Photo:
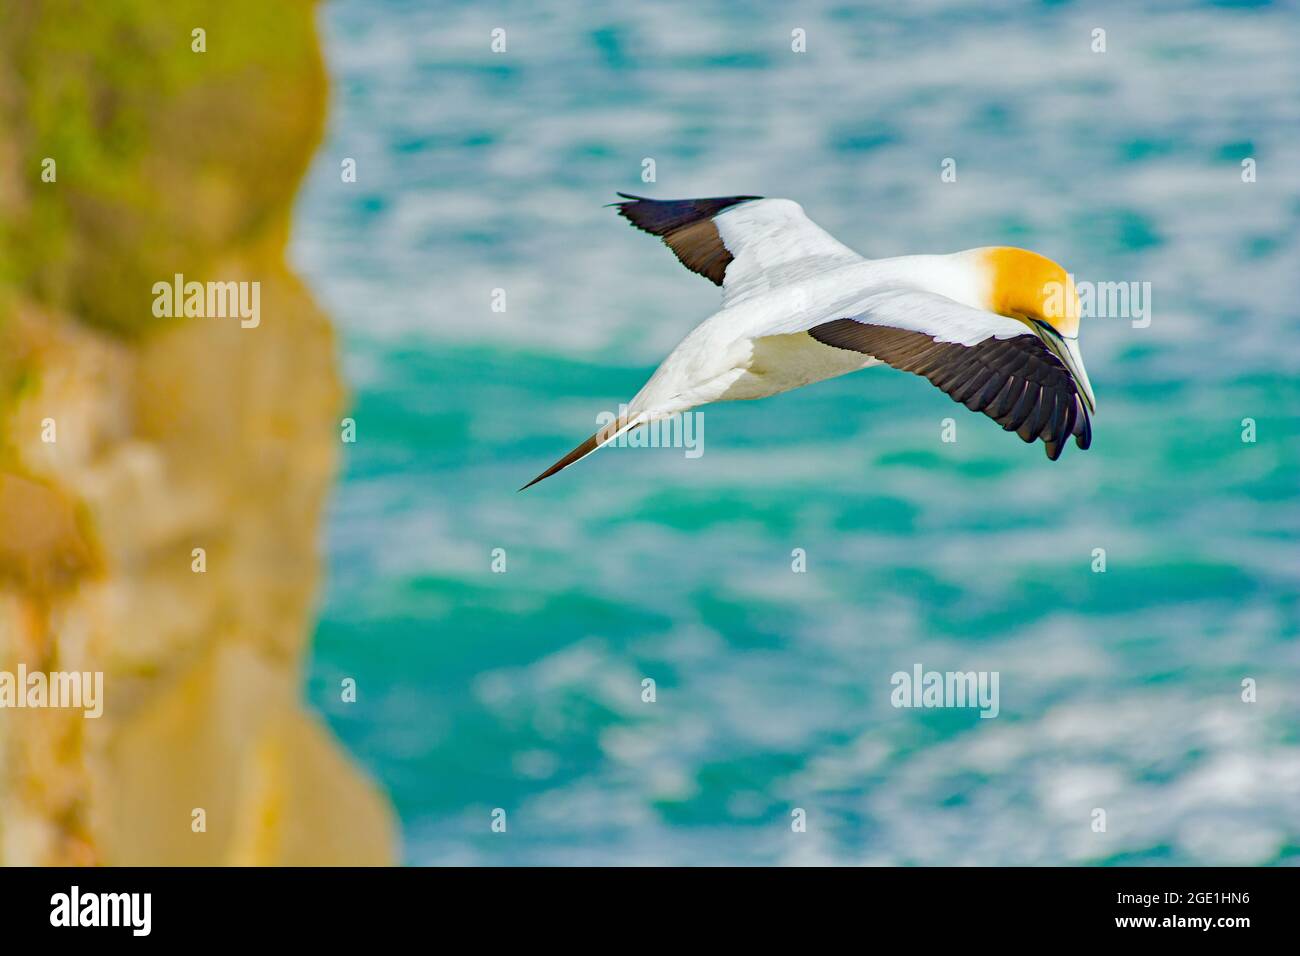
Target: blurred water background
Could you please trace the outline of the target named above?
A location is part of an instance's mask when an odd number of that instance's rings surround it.
[[[335,730],[390,791],[403,822],[408,863],[1295,864],[1300,858],[1300,509],[1296,499],[1300,441],[1300,17],[1295,8],[1228,4],[731,4],[704,2],[452,5],[334,0],[320,9],[334,90],[329,132],[297,208],[293,258],[337,322],[357,427],[328,527],[329,572],[307,690]],[[522,495],[515,490],[596,428],[596,415],[631,397],[671,346],[718,305],[717,290],[603,207],[619,189],[667,198],[751,193],[797,199],[816,222],[868,257],[1020,244],[1064,262],[1081,280],[1151,282],[1150,327],[1111,317],[1084,321],[1083,347],[1099,402],[1093,449],[1054,462],[913,376],[879,368],[764,401],[708,407],[702,458],[671,449],[609,449]],[[927,669],[1000,671],[1001,714],[892,708],[890,675],[920,661]],[[339,680],[357,678],[357,703],[339,702]],[[941,420],[957,419],[958,442],[940,442]],[[958,182],[940,183],[943,158],[957,160]],[[358,182],[340,182],[343,158],[357,160]],[[507,834],[488,829],[496,807],[508,811]],[[807,551],[807,574],[791,573],[792,549]],[[790,832],[794,807],[807,810],[807,833]],[[492,549],[505,548],[508,572],[491,573]],[[1242,703],[1242,679],[1257,681],[1258,703]],[[506,29],[506,54],[488,49],[495,27]],[[657,702],[641,702],[644,677],[657,681]],[[806,30],[807,53],[791,52],[793,29]],[[657,183],[640,181],[645,157],[656,160]],[[1241,441],[1246,417],[1257,421],[1258,442]],[[1107,832],[1092,831],[1093,808],[1107,811]],[[1257,182],[1242,183],[1245,158],[1257,160]],[[1106,53],[1092,52],[1093,29],[1106,29]],[[1092,572],[1094,548],[1106,549],[1106,573]]]

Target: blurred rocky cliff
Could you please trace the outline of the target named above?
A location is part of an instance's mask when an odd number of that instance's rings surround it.
[[[104,714],[87,720],[79,710],[0,708],[0,864],[382,864],[395,860],[394,824],[386,801],[303,705],[300,679],[319,581],[322,508],[336,469],[343,398],[331,327],[283,259],[295,190],[320,137],[326,104],[326,81],[310,3],[293,0],[113,0],[7,0],[0,8],[0,670],[104,672]],[[237,318],[156,318],[154,284],[185,280],[260,283],[260,325],[245,329]]]

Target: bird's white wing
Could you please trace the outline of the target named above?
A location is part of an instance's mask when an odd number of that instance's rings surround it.
[[[806,216],[801,206],[790,200],[744,196],[679,200],[654,200],[620,193],[627,201],[615,204],[620,214],[638,228],[661,238],[687,268],[723,287],[724,308],[774,288],[778,288],[830,270],[864,261],[862,257],[829,235]]]
[[[818,294],[803,296],[801,308],[779,312],[754,332],[754,337],[808,331],[820,323],[836,318],[852,317],[862,322],[931,334],[936,340],[971,345],[989,338],[1006,338],[1033,333],[1020,321],[991,312],[966,306],[945,296],[908,286],[889,283],[863,287],[859,276],[851,276],[847,280],[835,282],[833,288],[817,290]]]
[[[1026,443],[1042,438],[1049,458],[1055,460],[1072,434],[1080,448],[1087,449],[1091,440],[1090,416],[1085,393],[1067,365],[1039,335],[1019,321],[957,303],[941,295],[903,287],[889,287],[871,291],[839,309],[822,307],[770,323],[758,336],[805,332],[824,345],[865,354],[896,368],[925,377],[958,402],[997,421],[1006,431],[1015,431]]]

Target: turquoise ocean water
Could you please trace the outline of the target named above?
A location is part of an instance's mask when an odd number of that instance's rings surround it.
[[[334,89],[329,131],[298,205],[292,255],[336,322],[358,430],[328,517],[328,569],[307,692],[340,737],[393,797],[409,863],[1029,863],[1295,863],[1300,860],[1300,385],[1300,16],[1295,7],[1205,4],[772,4],[438,4],[336,0],[320,9]],[[820,225],[869,257],[1012,243],[1061,260],[1083,281],[1150,282],[1150,326],[1117,317],[1085,319],[1081,342],[1099,402],[1093,449],[1054,462],[909,374],[877,368],[767,400],[708,407],[701,458],[673,449],[609,449],[522,495],[515,490],[596,428],[596,414],[630,398],[673,344],[718,305],[717,290],[603,207],[619,189],[667,198],[748,193],[795,198]],[[926,669],[998,671],[1001,714],[892,708],[890,675],[920,662]],[[358,679],[357,703],[338,702],[342,677]],[[358,182],[339,181],[344,157],[357,160]],[[507,810],[507,833],[490,832],[492,809]],[[807,833],[791,833],[791,809],[807,811]],[[958,441],[940,442],[942,419],[953,417]],[[957,182],[939,181],[944,158],[956,160]],[[506,53],[489,50],[493,28],[505,29]],[[794,548],[807,553],[807,573],[791,572]],[[805,30],[807,53],[791,52],[793,29]],[[642,702],[642,679],[656,680],[657,701]],[[1256,681],[1257,702],[1241,701],[1243,679]],[[1255,159],[1257,181],[1242,182],[1242,160]]]

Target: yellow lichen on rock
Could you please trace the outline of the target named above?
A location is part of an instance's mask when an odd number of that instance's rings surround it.
[[[0,10],[0,670],[103,672],[105,701],[101,719],[62,709],[0,709],[0,864],[383,864],[395,860],[395,827],[387,803],[301,702],[301,674],[319,581],[322,508],[337,467],[342,394],[331,327],[283,259],[293,195],[321,133],[326,86],[309,3],[242,0],[92,4],[15,0]],[[151,313],[152,287],[180,273],[195,281],[258,282],[261,322],[253,329],[232,318],[158,318]],[[192,30],[206,28],[206,53],[192,50]],[[41,177],[45,157],[57,160],[57,178]]]

